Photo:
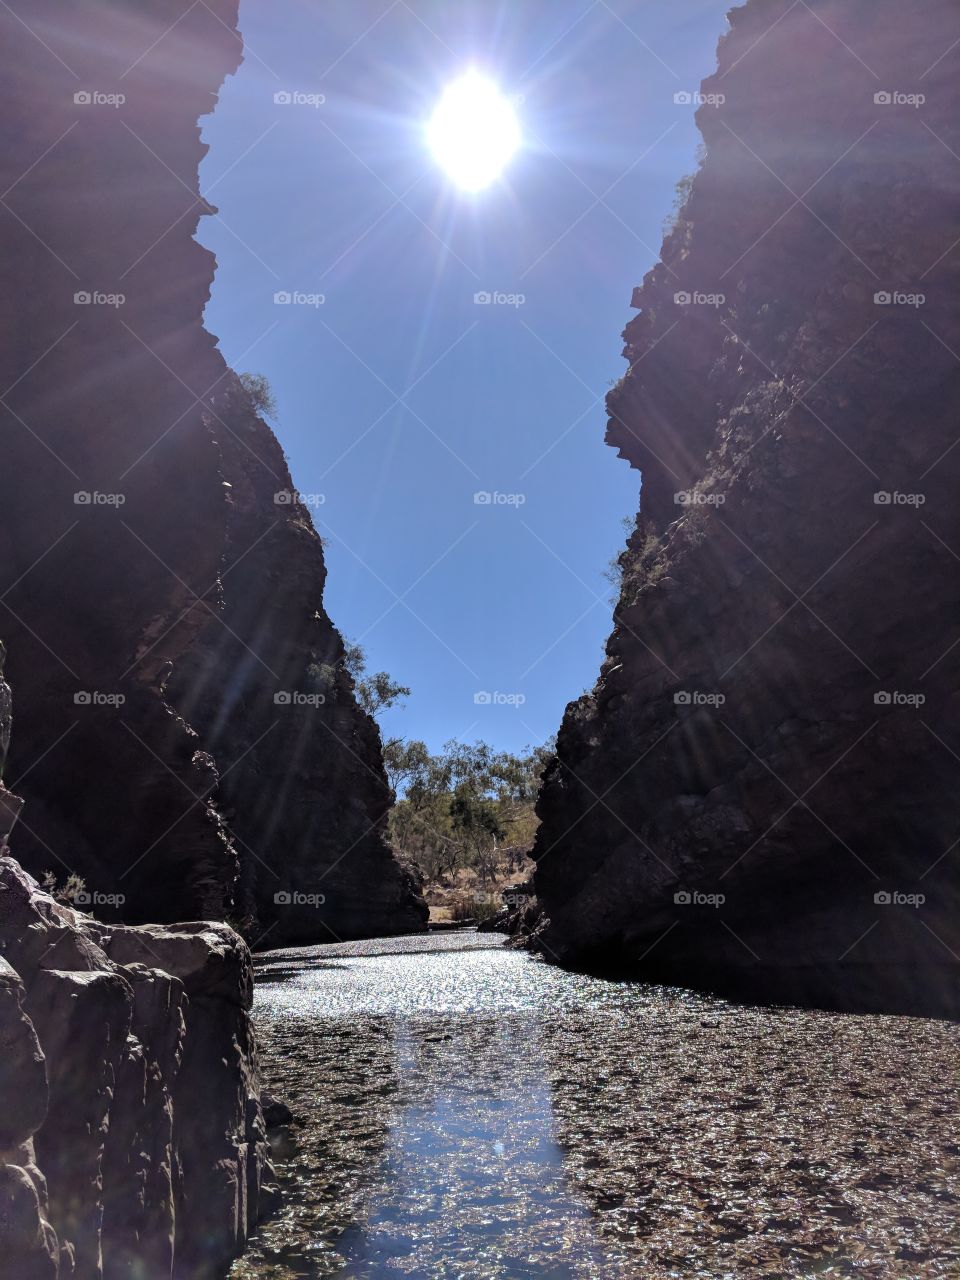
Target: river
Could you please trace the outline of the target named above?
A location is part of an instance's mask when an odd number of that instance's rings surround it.
[[[297,1120],[271,1135],[284,1202],[231,1272],[235,1280],[438,1278],[445,1280],[602,1280],[853,1276],[877,1279],[960,1276],[960,1139],[957,1025],[934,1020],[743,1006],[677,989],[573,975],[506,947],[500,936],[457,933],[280,950],[259,956],[255,1009],[266,1087],[290,1106]]]

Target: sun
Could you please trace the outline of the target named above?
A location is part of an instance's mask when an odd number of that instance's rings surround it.
[[[499,177],[520,145],[520,129],[512,104],[492,81],[472,69],[450,84],[444,91],[427,128],[427,141],[437,162],[454,184],[464,191],[475,192],[488,186]]]

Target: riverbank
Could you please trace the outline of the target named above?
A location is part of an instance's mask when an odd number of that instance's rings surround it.
[[[571,974],[505,948],[501,937],[467,932],[293,949],[260,955],[255,1010],[266,1087],[289,1103],[299,1122],[277,1132],[273,1153],[285,1197],[278,1218],[264,1225],[231,1274],[236,1280],[344,1277],[600,1278],[865,1276],[877,1280],[956,1276],[960,1258],[956,1215],[960,1197],[957,1061],[960,1027],[935,1020],[740,1006],[677,989],[620,983]]]

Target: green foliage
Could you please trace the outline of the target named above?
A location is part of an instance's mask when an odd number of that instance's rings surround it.
[[[42,888],[59,902],[73,906],[78,895],[85,894],[86,888],[86,881],[75,873],[71,872],[62,885],[58,885],[56,874],[52,870],[48,870],[43,873],[40,883]]]
[[[418,863],[428,883],[437,884],[462,870],[471,869],[485,884],[492,884],[502,872],[521,868],[538,826],[534,808],[540,777],[554,749],[550,743],[519,755],[492,750],[487,744],[448,742],[440,753],[433,756],[423,742],[392,740],[385,747],[386,769],[397,798],[390,816],[389,832],[397,853]]]
[[[251,406],[256,413],[266,414],[272,418],[277,419],[277,404],[275,395],[265,375],[249,373],[241,373],[238,378],[247,395]]]
[[[411,692],[410,688],[396,683],[388,673],[383,671],[368,675],[366,654],[362,647],[354,643],[346,646],[344,661],[348,671],[353,676],[357,698],[361,706],[369,715],[374,716],[394,706],[402,699],[409,696]]]
[[[706,157],[706,149],[702,141],[698,147],[696,156],[698,163],[698,168],[695,172],[682,176],[676,184],[671,211],[665,220],[663,226],[663,233],[666,238],[684,221],[683,210],[691,193],[694,181]]]
[[[624,570],[623,557],[624,553],[620,552],[611,559],[603,573],[604,578],[613,586],[618,596],[622,588]],[[628,535],[632,532],[635,526],[635,518],[631,516],[624,516],[621,520],[621,526]],[[616,598],[611,602],[616,604]]]

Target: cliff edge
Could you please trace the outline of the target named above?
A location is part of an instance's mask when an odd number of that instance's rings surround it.
[[[605,661],[594,691],[568,706],[539,803],[536,886],[543,913],[537,940],[546,957],[751,997],[878,1009],[957,1013],[960,958],[955,793],[960,763],[960,526],[956,424],[960,395],[957,218],[960,195],[960,99],[955,5],[934,0],[904,19],[892,0],[754,0],[732,11],[714,75],[703,82],[696,116],[706,149],[657,262],[633,297],[637,313],[624,332],[628,372],[608,396],[607,442],[642,473],[641,512],[621,560],[622,588]]]
[[[0,621],[19,713],[9,770],[29,807],[18,834],[18,854],[29,871],[81,875],[97,915],[132,922],[204,918],[233,919],[251,940],[269,945],[417,930],[427,914],[412,876],[394,861],[383,835],[389,801],[377,727],[356,703],[340,637],[323,608],[324,567],[321,543],[294,486],[279,444],[201,323],[216,263],[193,236],[201,216],[220,216],[199,190],[198,166],[205,153],[197,120],[214,109],[220,83],[242,60],[236,0],[63,3],[57,0],[14,0],[0,9],[0,111],[7,126],[0,161],[0,335]]]

